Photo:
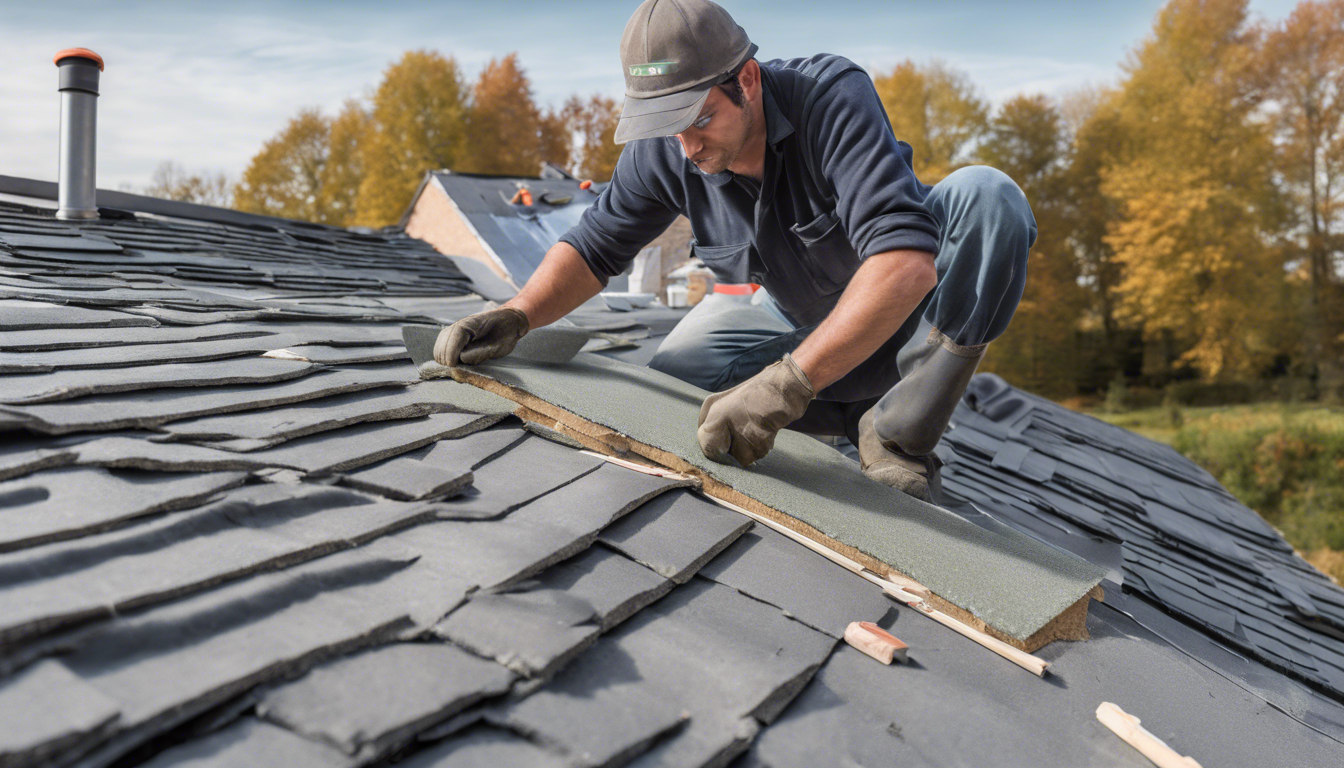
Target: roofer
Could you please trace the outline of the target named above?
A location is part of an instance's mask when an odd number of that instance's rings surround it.
[[[1008,176],[986,165],[961,168],[930,188],[912,173],[912,147],[896,139],[870,77],[856,64],[835,54],[757,63],[756,46],[723,8],[706,0],[646,0],[628,22],[620,46],[627,95],[614,139],[625,144],[609,187],[552,249],[519,294],[506,305],[465,318],[439,334],[434,357],[443,365],[474,364],[508,354],[528,329],[552,323],[596,294],[681,213],[692,222],[694,252],[721,282],[763,285],[750,306],[705,300],[694,308],[662,343],[650,366],[708,390],[699,418],[699,444],[708,458],[750,465],[767,454],[782,427],[819,435],[844,435],[858,447],[863,472],[920,499],[939,489],[935,448],[990,341],[1004,332],[1021,298],[1036,223],[1024,194]]]

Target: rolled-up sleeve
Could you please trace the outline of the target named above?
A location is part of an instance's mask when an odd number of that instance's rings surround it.
[[[578,251],[596,277],[606,286],[610,277],[622,273],[642,248],[668,228],[679,213],[653,193],[640,176],[638,158],[642,148],[632,142],[620,155],[611,182],[582,216],[579,222],[560,238]]]
[[[812,149],[820,160],[821,171],[834,188],[837,199],[836,211],[856,252],[862,259],[877,253],[899,250],[914,250],[937,253],[940,227],[923,202],[925,196],[911,166],[910,146],[897,141],[872,82],[864,72],[856,71],[839,76],[818,98],[808,118]]]

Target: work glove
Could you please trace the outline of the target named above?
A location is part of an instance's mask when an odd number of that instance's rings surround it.
[[[500,307],[471,315],[440,331],[434,346],[434,360],[441,365],[454,366],[461,364],[474,365],[507,355],[513,351],[518,342],[529,330],[529,320],[523,312],[511,307]]]
[[[731,456],[745,467],[764,457],[772,448],[778,431],[800,418],[816,394],[805,372],[787,355],[736,387],[708,396],[702,405],[697,436],[704,456],[714,461],[727,464],[727,456]]]

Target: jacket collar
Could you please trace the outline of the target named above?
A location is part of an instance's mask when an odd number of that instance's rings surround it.
[[[778,145],[781,141],[794,133],[794,127],[777,105],[773,91],[774,87],[774,74],[767,68],[761,66],[762,82],[763,108],[767,134],[767,143],[773,146]]]

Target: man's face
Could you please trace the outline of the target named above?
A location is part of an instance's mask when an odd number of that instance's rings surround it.
[[[751,133],[754,123],[749,104],[738,108],[720,87],[713,87],[696,121],[677,136],[682,145],[684,154],[705,174],[721,173],[734,164]]]

